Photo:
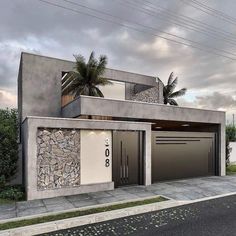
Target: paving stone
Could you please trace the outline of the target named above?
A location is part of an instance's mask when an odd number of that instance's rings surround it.
[[[28,201],[18,202],[16,203],[17,209],[25,209],[35,207],[43,207],[45,206],[43,202],[43,200],[30,200],[32,201]]]
[[[133,193],[133,194],[138,192],[142,192],[143,191],[144,193],[145,189],[146,188],[132,187],[125,187],[125,189],[124,190],[129,193]]]
[[[16,211],[14,210],[12,211],[1,211],[0,214],[0,220],[2,220],[6,219],[15,218],[16,216]]]
[[[71,202],[73,202],[83,200],[91,200],[92,198],[90,195],[86,194],[81,194],[79,195],[67,196],[66,199]]]
[[[102,198],[109,197],[113,196],[109,193],[104,191],[103,192],[99,192],[89,193],[88,195],[91,197],[96,199],[97,198]]]
[[[134,194],[129,194],[125,195],[119,195],[115,196],[119,201],[130,200],[135,200],[139,198],[140,198],[140,197]]]
[[[12,211],[16,209],[16,204],[14,203],[10,204],[8,204],[0,205],[0,213],[4,211]]]
[[[111,191],[108,192],[113,196],[122,195],[128,194],[127,193],[125,190],[121,189],[115,189]]]
[[[86,200],[84,201],[79,201],[73,202],[74,207],[78,208],[82,207],[91,206],[99,204],[97,200]]]
[[[152,197],[153,195],[153,197],[157,195],[151,192],[146,191],[142,192],[143,191],[135,193],[136,196],[140,198],[148,197]]]
[[[62,211],[72,209],[74,208],[74,205],[72,203],[66,202],[68,203],[61,204],[57,204],[53,205],[53,204],[46,205],[47,212],[51,212]]]
[[[22,216],[41,214],[47,212],[54,212],[89,206],[99,205],[99,204],[115,202],[127,200],[135,200],[140,198],[158,195],[162,195],[177,200],[191,200],[223,194],[230,193],[236,191],[236,174],[235,176],[215,177],[207,177],[188,179],[156,183],[149,186],[137,186],[121,187],[114,190],[108,191],[77,195],[65,197],[59,197],[41,200],[37,200],[21,202],[14,204],[5,204],[0,206],[0,219],[7,219]]]
[[[50,198],[41,200],[43,201],[45,205],[51,205],[62,204],[69,203],[68,200],[64,197],[58,197],[54,198]]]
[[[42,207],[35,207],[24,209],[17,211],[17,215],[18,217],[27,216],[40,214],[48,212],[47,211],[47,210],[45,206],[40,206]]]
[[[105,198],[97,199],[97,200],[99,204],[110,203],[121,201],[117,198],[115,197],[107,197]]]

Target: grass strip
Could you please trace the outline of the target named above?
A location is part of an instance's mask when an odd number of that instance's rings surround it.
[[[0,198],[0,205],[8,204],[13,203],[16,201],[5,199]]]
[[[236,165],[230,165],[226,167],[226,171],[227,175],[231,175],[236,174]]]
[[[117,204],[108,206],[102,207],[93,208],[85,210],[80,210],[71,212],[61,213],[53,215],[44,216],[31,219],[27,219],[23,220],[8,222],[0,224],[0,230],[5,230],[20,227],[32,225],[42,223],[54,221],[71,218],[75,217],[82,216],[109,211],[126,208],[143,205],[150,204],[154,203],[169,200],[163,197],[159,196],[154,198],[136,201],[124,203]]]

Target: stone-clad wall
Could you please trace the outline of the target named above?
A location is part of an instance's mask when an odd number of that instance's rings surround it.
[[[67,187],[80,186],[80,130],[64,129],[52,129],[39,128],[37,135],[37,190],[53,189]]]
[[[146,102],[151,103],[160,103],[159,93],[159,89],[156,85],[155,87],[150,88],[143,91],[139,92],[135,94],[131,97],[131,100],[138,101]]]
[[[163,85],[161,81],[156,82],[156,86],[145,85],[137,84],[126,83],[126,88],[125,86],[126,92],[126,100],[140,101],[150,103],[156,103],[163,104]]]

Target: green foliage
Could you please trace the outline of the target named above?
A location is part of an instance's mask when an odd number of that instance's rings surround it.
[[[107,57],[103,55],[100,56],[98,60],[95,57],[94,52],[92,52],[89,58],[88,62],[86,62],[84,57],[80,55],[75,55],[76,63],[75,70],[68,73],[68,74],[66,79],[69,85],[64,89],[63,90],[61,94],[66,95],[70,94],[75,96],[76,97],[80,95],[103,97],[103,95],[100,89],[99,90],[99,86],[103,86],[109,84],[111,84],[111,82],[101,76],[104,74],[107,63]]]
[[[233,125],[227,125],[226,128],[226,138],[227,138],[229,142],[233,142],[236,141],[236,127]]]
[[[226,128],[226,167],[228,167],[230,163],[230,154],[232,150],[232,148],[231,148],[229,143],[231,142],[235,142],[236,140],[236,127],[233,125],[227,125]]]
[[[14,109],[11,110],[7,109],[0,109],[0,188],[2,185],[3,187],[5,182],[7,182],[13,177],[17,170],[18,148],[18,142],[17,144],[18,136],[18,126],[17,111]]]
[[[1,190],[0,194],[0,198],[3,199],[12,200],[16,201],[23,200],[24,198],[24,191],[22,187],[20,186],[7,186]]]
[[[177,91],[174,91],[178,83],[178,79],[177,77],[175,78],[172,76],[174,75],[173,72],[169,76],[167,85],[164,85],[163,90],[163,92],[164,104],[168,104],[178,106],[178,104],[175,100],[175,98],[182,96],[186,93],[187,89],[185,88],[183,88]]]
[[[236,174],[236,165],[228,165],[226,169],[228,175],[229,174]]]

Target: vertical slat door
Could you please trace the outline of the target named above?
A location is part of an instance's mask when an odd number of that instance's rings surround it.
[[[126,185],[139,184],[139,176],[140,172],[139,170],[140,160],[141,156],[139,150],[140,150],[139,145],[140,145],[139,136],[139,132],[121,131],[117,131],[113,133],[113,180],[115,183],[115,187]]]

